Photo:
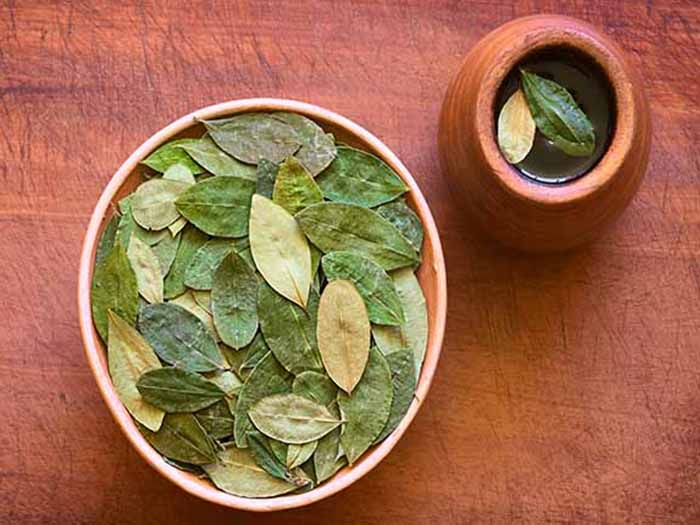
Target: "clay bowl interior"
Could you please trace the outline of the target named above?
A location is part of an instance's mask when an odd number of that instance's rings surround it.
[[[471,49],[449,87],[442,108],[439,137],[440,159],[448,178],[464,201],[464,207],[481,231],[509,246],[526,251],[542,252],[566,250],[595,239],[625,209],[636,192],[646,170],[651,140],[648,105],[637,73],[628,64],[623,53],[613,41],[593,27],[579,20],[561,16],[537,15],[514,20],[492,31]],[[496,143],[496,101],[500,88],[511,70],[530,56],[548,50],[561,50],[581,55],[599,68],[608,81],[614,102],[615,120],[611,139],[602,158],[584,176],[559,184],[546,184],[528,179],[507,163]]]
[[[415,416],[429,389],[440,354],[444,331],[446,311],[446,276],[441,244],[432,215],[424,198],[412,176],[391,150],[365,129],[340,115],[310,104],[280,99],[245,99],[210,106],[194,112],[170,124],[143,143],[116,172],[101,195],[90,220],[84,241],[80,263],[78,296],[80,325],[86,356],[102,396],[119,427],[139,454],[162,475],[186,491],[208,501],[232,508],[256,511],[272,511],[304,506],[325,498],[347,487],[375,467],[390,451],[401,437]],[[356,463],[339,471],[334,477],[307,493],[263,499],[249,499],[230,495],[219,490],[211,483],[168,465],[142,436],[114,390],[108,371],[105,347],[93,327],[90,303],[90,291],[94,258],[97,244],[104,226],[113,213],[119,200],[132,191],[142,180],[139,162],[160,145],[172,139],[201,136],[205,128],[196,120],[219,118],[255,111],[287,111],[300,113],[314,120],[338,140],[373,153],[394,169],[411,189],[406,199],[420,217],[425,229],[422,264],[417,274],[427,302],[429,326],[428,344],[424,362],[413,401],[406,416],[396,430],[378,446],[372,448]]]

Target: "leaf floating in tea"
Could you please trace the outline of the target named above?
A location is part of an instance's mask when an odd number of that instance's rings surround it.
[[[162,410],[146,402],[137,389],[137,381],[143,373],[161,368],[161,364],[153,350],[138,332],[124,320],[110,310],[108,314],[109,326],[108,349],[108,366],[114,387],[120,399],[132,416],[140,423],[152,431],[156,431],[160,428],[164,415]]]
[[[336,148],[333,136],[325,133],[321,127],[311,120],[301,115],[293,113],[279,112],[272,115],[271,117],[284,121],[295,129],[302,144],[301,148],[294,155],[308,171],[313,178],[324,170],[332,162],[336,155]]]
[[[526,71],[521,71],[522,84],[525,96],[538,130],[566,154],[573,156],[589,156],[594,152],[596,138],[593,127],[589,119],[576,103],[571,94],[563,87],[555,82]]]
[[[177,210],[190,222],[203,231],[211,235],[223,237],[241,237],[247,234],[251,200],[255,187],[254,182],[236,177],[228,177],[216,176],[201,181],[190,187],[179,196],[175,203]]]
[[[405,199],[401,198],[389,203],[378,206],[375,210],[379,215],[394,225],[411,244],[419,253],[422,247],[424,233],[421,221],[414,211],[406,203]]]
[[[412,401],[416,387],[416,379],[415,362],[413,353],[410,349],[398,351],[385,356],[391,372],[392,380],[392,402],[389,417],[385,426],[380,435],[375,439],[375,443],[380,442],[392,432],[399,424],[408,410]]]
[[[328,406],[336,399],[338,390],[336,386],[330,378],[323,373],[314,371],[306,371],[297,375],[293,382],[292,391],[293,393],[307,398],[315,402],[324,406]]]
[[[203,372],[226,368],[227,364],[219,351],[218,347],[210,331],[199,318],[180,306],[170,303],[148,305],[140,311],[139,318],[139,327],[142,333],[161,359],[166,362],[192,372]]]
[[[186,151],[195,161],[209,172],[216,176],[233,176],[256,181],[256,172],[255,167],[240,162],[223,151],[216,144],[210,137],[206,136],[197,141],[180,145],[179,147]]]
[[[348,147],[339,147],[337,157],[324,172],[319,175],[317,180],[325,198],[332,201],[368,207],[373,207],[390,201],[407,191],[407,187],[399,176],[381,160],[371,154]]]
[[[301,445],[293,444],[289,445],[287,453],[286,464],[288,469],[293,469],[300,466],[308,460],[312,456],[316,449],[319,441],[313,441]]]
[[[198,142],[198,139],[179,139],[168,142],[149,155],[142,163],[163,174],[171,166],[177,164],[183,164],[195,175],[202,173],[203,169],[199,166],[180,148],[184,145]]]
[[[373,211],[356,205],[325,202],[308,207],[296,215],[297,221],[308,238],[324,253],[335,251],[350,251],[368,257],[387,270],[413,265],[421,261],[419,256],[411,244],[404,238],[396,227]]]
[[[140,185],[136,190],[131,201],[131,210],[134,220],[142,227],[149,230],[162,230],[178,219],[180,215],[175,206],[175,199],[188,188],[187,184],[177,181],[159,178],[147,181]]]
[[[518,89],[510,97],[501,109],[498,120],[498,143],[501,151],[509,163],[517,164],[526,158],[533,146],[536,128],[535,123],[522,90]]]
[[[403,309],[392,279],[381,267],[373,261],[361,255],[350,252],[331,252],[323,257],[322,262],[324,272],[329,281],[343,279],[351,281],[355,286],[365,302],[369,319],[373,323],[387,325],[400,325],[404,322]]]
[[[305,308],[311,283],[311,261],[308,243],[294,218],[280,206],[260,195],[253,195],[250,219],[250,245],[253,258],[258,269],[267,283],[276,291],[284,297]]]
[[[297,151],[302,144],[296,131],[289,125],[269,115],[260,113],[248,113],[224,119],[207,121],[203,122],[212,138],[223,150],[242,162],[250,164],[257,164],[262,158],[275,162],[280,162]]]
[[[192,185],[196,183],[196,181],[192,172],[186,165],[178,163],[172,165],[165,171],[163,175],[163,179],[177,181],[188,185]]]
[[[168,367],[146,372],[139,379],[136,386],[144,399],[149,403],[169,413],[178,412],[193,412],[207,407],[224,398],[224,392],[215,384],[205,379],[199,374],[172,367]]]
[[[332,380],[346,392],[351,393],[362,376],[369,355],[370,335],[370,326],[364,302],[354,285],[348,280],[336,280],[330,282],[323,291],[319,304],[317,333],[319,349],[325,369]]]
[[[281,164],[276,178],[273,190],[273,202],[279,205],[292,215],[305,208],[313,204],[319,203],[324,199],[320,189],[314,180],[301,163],[294,157],[289,157],[286,161]]]
[[[198,411],[194,414],[197,420],[211,438],[219,440],[229,437],[233,434],[233,430],[234,420],[226,400],[221,400],[208,407]]]
[[[211,302],[214,324],[221,339],[225,344],[235,349],[239,349],[249,344],[257,332],[258,326],[257,301],[258,289],[258,280],[254,270],[238,255],[232,252],[221,262],[214,276],[211,297]]]
[[[321,369],[322,364],[317,345],[316,336],[316,328],[318,305],[318,294],[312,290],[310,294],[309,303],[306,311],[278,294],[263,282],[258,289],[258,314],[262,333],[267,344],[276,358],[286,370],[294,374],[298,374],[306,370]]]
[[[427,345],[428,327],[428,318],[425,300],[420,284],[414,274],[408,269],[403,269],[392,273],[392,278],[402,304],[406,322],[397,327],[374,325],[372,331],[374,339],[381,352],[387,355],[402,349],[410,349],[414,352],[416,375],[420,372]]]
[[[135,323],[138,307],[138,288],[135,274],[130,264],[125,250],[121,243],[116,243],[110,252],[100,263],[95,266],[92,284],[91,301],[93,321],[98,332],[103,341],[107,341],[108,327],[108,311],[112,310],[129,324]]]
[[[259,431],[271,438],[290,444],[303,444],[320,438],[341,424],[341,420],[332,415],[327,408],[304,397],[293,394],[279,394],[266,397],[257,402],[248,412],[250,418]]]
[[[137,237],[132,236],[127,253],[131,266],[134,271],[136,277],[138,290],[141,296],[149,303],[159,303],[163,302],[163,279],[161,269],[160,262],[151,248]]]
[[[249,408],[264,397],[282,393],[287,393],[291,391],[291,377],[280,365],[272,354],[268,352],[257,364],[246,380],[239,394],[235,412],[234,435],[237,447],[247,447],[246,433],[254,429],[247,413]]]
[[[218,462],[204,467],[209,477],[219,489],[231,494],[244,497],[271,497],[287,493],[297,489],[299,485],[271,475],[256,463],[251,451],[229,446],[224,452],[220,453]]]
[[[382,431],[386,424],[390,413],[392,398],[392,382],[390,369],[383,355],[377,349],[373,348],[370,353],[366,369],[359,383],[351,395],[341,392],[338,397],[338,401],[341,411],[346,422],[340,440],[348,460],[351,465],[369,448]]]
[[[255,193],[263,196],[272,199],[274,186],[279,168],[279,165],[266,159],[261,159],[257,167],[256,176],[256,189]]]
[[[176,297],[184,293],[186,289],[184,282],[186,268],[188,267],[192,258],[196,252],[207,240],[207,236],[199,230],[190,225],[184,229],[181,235],[181,239],[173,262],[171,268],[164,281],[164,296],[169,299]]]
[[[217,458],[214,445],[196,418],[191,414],[170,414],[166,415],[160,428],[157,432],[142,430],[145,438],[161,454],[171,459],[197,465],[206,465],[215,462]]]

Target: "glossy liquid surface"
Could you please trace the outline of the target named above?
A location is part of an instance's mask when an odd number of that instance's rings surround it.
[[[557,82],[568,90],[593,125],[596,138],[596,145],[592,155],[585,157],[576,157],[565,154],[537,130],[532,150],[523,161],[513,166],[524,176],[537,181],[552,184],[568,182],[584,175],[596,165],[605,153],[611,140],[615,122],[615,103],[611,87],[601,68],[586,57],[572,50],[548,50],[534,54],[516,66],[506,78],[497,95],[495,117],[497,121],[500,110],[509,97],[520,87],[520,68]]]

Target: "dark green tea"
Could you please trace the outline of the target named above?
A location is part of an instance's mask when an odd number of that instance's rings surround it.
[[[609,82],[601,67],[585,55],[570,49],[561,48],[541,51],[528,57],[511,71],[503,83],[496,98],[495,117],[497,121],[499,112],[509,98],[521,85],[521,69],[559,84],[567,90],[592,124],[595,134],[595,146],[591,155],[585,156],[573,156],[565,153],[541,133],[537,132],[531,150],[523,160],[513,165],[524,176],[543,183],[563,183],[583,176],[597,164],[608,148],[614,128],[616,115],[614,95]]]

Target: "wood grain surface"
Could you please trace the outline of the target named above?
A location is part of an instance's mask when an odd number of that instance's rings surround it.
[[[0,524],[280,523],[363,523],[574,522],[697,523],[700,519],[700,153],[700,83],[700,4],[692,0],[509,1],[269,2],[2,2],[0,9],[0,510]],[[448,265],[449,307],[446,343],[431,393],[406,436],[376,470],[342,493],[309,508],[264,516],[231,511],[194,499],[163,479],[135,454],[110,418],[87,368],[77,327],[76,285],[79,248],[92,207],[111,174],[142,141],[178,116],[213,102],[252,96],[282,96],[316,103],[352,118],[376,134],[401,157],[426,194],[441,232]],[[468,49],[486,32],[514,17],[539,12],[560,12],[593,22],[621,45],[645,79],[652,111],[653,143],[649,173],[631,207],[603,238],[583,251],[549,257],[514,255],[477,239],[440,174],[436,141],[438,115],[446,84]]]

